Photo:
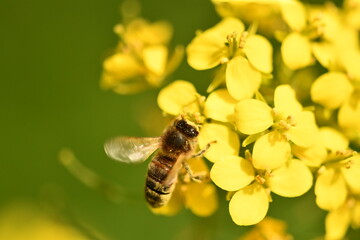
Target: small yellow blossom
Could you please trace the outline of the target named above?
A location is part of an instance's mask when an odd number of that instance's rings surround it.
[[[291,147],[289,140],[296,145],[303,147],[309,147],[315,144],[315,137],[318,130],[315,121],[315,117],[313,113],[309,111],[303,110],[301,104],[297,101],[294,90],[289,85],[280,85],[275,89],[274,98],[274,108],[269,107],[267,104],[259,100],[249,99],[240,101],[235,107],[235,121],[237,129],[241,132],[250,135],[264,133],[255,142],[253,150],[253,163],[256,168],[261,169],[268,170],[277,168],[284,164],[290,157]]]
[[[258,31],[266,35],[273,35],[275,31],[277,31],[284,28],[284,25],[280,17],[280,8],[278,0],[212,0],[216,10],[219,15],[224,18],[229,17],[237,17],[249,24],[256,23],[258,27]]]
[[[171,55],[168,45],[172,35],[172,28],[167,22],[160,22],[150,23],[143,19],[137,18],[125,25],[117,25],[114,30],[119,35],[120,39],[117,47],[112,55],[106,58],[103,64],[103,72],[101,80],[101,86],[106,89],[111,89],[120,94],[130,94],[138,92],[149,87],[156,87],[160,85],[166,76],[174,70],[180,62],[183,54],[183,48],[179,45]]]
[[[360,200],[357,198],[349,198],[344,204],[335,210],[328,213],[325,220],[325,228],[326,232],[325,236],[325,240],[332,240],[343,239],[350,225],[355,229],[360,228]]]
[[[260,35],[250,34],[244,31],[244,24],[238,19],[230,17],[224,19],[218,24],[195,37],[187,48],[188,62],[191,67],[198,70],[203,70],[212,68],[222,64],[226,64],[225,77],[227,88],[231,96],[238,100],[251,97],[260,86],[262,76],[261,73],[272,73],[272,47],[268,40]]]
[[[88,240],[89,238],[79,230],[67,223],[60,221],[53,216],[51,216],[55,210],[51,214],[40,211],[39,207],[36,207],[30,204],[14,204],[3,209],[0,215],[0,239],[23,240],[64,240]]]
[[[304,6],[301,1],[292,0],[290,1],[281,1],[281,10],[284,20],[292,31],[282,40],[281,52],[283,60],[286,66],[293,70],[299,69],[313,64],[316,57],[320,64],[327,68],[331,67],[336,61],[335,56],[338,50],[342,48],[342,44],[338,44],[344,40],[349,41],[348,37],[342,37],[350,31],[344,30],[346,28],[336,16],[333,9],[324,7],[316,8],[309,6]],[[351,30],[349,34],[352,34]]]
[[[236,156],[227,156],[216,162],[211,169],[210,176],[214,183],[221,188],[231,192],[235,192],[230,201],[229,206],[230,215],[235,223],[239,225],[252,225],[257,223],[265,217],[268,210],[270,198],[269,193],[272,192],[285,197],[296,197],[301,195],[308,191],[312,185],[312,175],[310,171],[304,163],[298,160],[292,159],[281,167],[272,171],[265,171],[254,168],[252,164],[249,160]]]
[[[358,30],[360,29],[360,0],[345,0],[344,2],[345,18],[346,22],[350,24],[353,27]]]
[[[292,236],[286,232],[286,227],[287,229],[286,223],[283,221],[268,217],[265,218],[265,219],[260,222],[251,230],[244,235],[238,240],[267,240],[271,239],[282,240],[293,240]]]
[[[319,134],[316,138],[318,143],[313,146],[308,148],[302,148],[297,146],[293,146],[293,153],[301,159],[308,165],[319,168],[318,175],[316,179],[315,188],[316,202],[319,207],[326,210],[334,210],[344,204],[349,194],[360,194],[360,183],[358,180],[358,176],[360,176],[360,157],[358,156],[348,147],[349,143],[348,139],[340,133],[334,129],[329,127],[323,127],[319,129]]]
[[[313,101],[320,104],[329,110],[339,109],[338,114],[338,121],[339,125],[350,139],[356,140],[360,139],[360,121],[358,121],[360,114],[360,89],[359,85],[360,77],[360,68],[354,66],[360,59],[360,51],[354,51],[354,57],[348,56],[342,61],[345,72],[336,71],[328,72],[318,77],[311,86],[311,97]]]

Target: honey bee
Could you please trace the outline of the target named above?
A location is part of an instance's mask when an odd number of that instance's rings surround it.
[[[182,117],[181,119],[176,119],[164,132],[161,137],[126,137],[122,136],[111,139],[105,143],[104,148],[107,155],[111,158],[118,161],[128,163],[139,163],[144,161],[150,157],[156,150],[158,150],[152,159],[148,167],[145,188],[145,197],[147,201],[152,208],[157,208],[166,205],[170,199],[178,178],[179,171],[184,167],[192,180],[199,181],[200,177],[194,175],[185,160],[194,157],[202,155],[209,147],[210,143],[204,149],[194,154],[195,147],[196,147],[199,130],[197,126],[191,122],[186,120]]]

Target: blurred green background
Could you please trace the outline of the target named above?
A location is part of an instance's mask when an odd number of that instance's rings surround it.
[[[120,20],[120,0],[97,1],[93,0],[50,0],[0,0],[0,67],[1,71],[0,102],[0,133],[0,209],[18,202],[31,202],[38,206],[47,206],[65,221],[74,225],[94,239],[235,239],[249,229],[233,225],[228,213],[225,193],[219,191],[220,209],[213,217],[205,219],[196,217],[186,210],[174,217],[156,216],[149,211],[143,199],[144,178],[147,164],[132,166],[124,165],[108,159],[103,150],[103,144],[106,139],[118,135],[149,136],[138,120],[143,110],[153,109],[159,111],[156,106],[157,90],[150,90],[136,96],[121,96],[109,91],[104,91],[99,88],[102,61],[110,49],[116,45],[118,39],[112,30]],[[142,0],[142,15],[149,20],[168,20],[174,25],[175,33],[173,44],[187,44],[192,38],[196,30],[209,28],[219,20],[209,0],[184,0],[180,1],[154,0],[150,1]],[[289,231],[297,239],[309,239],[322,235],[324,213],[315,206],[313,194],[309,193],[298,200],[277,198],[271,205],[269,215],[285,220],[289,225]],[[65,147],[71,148],[82,163],[108,181],[121,186],[131,193],[131,198],[119,203],[112,202],[101,192],[87,187],[72,175],[58,160],[58,152]],[[168,80],[185,79],[195,82],[200,92],[204,92],[209,72],[200,73],[190,69],[185,62]],[[100,233],[101,237],[91,231]]]

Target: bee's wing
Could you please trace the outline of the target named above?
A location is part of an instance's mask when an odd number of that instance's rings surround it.
[[[109,140],[104,144],[104,148],[107,155],[111,158],[118,161],[128,163],[139,163],[144,161],[149,158],[152,153],[160,147],[161,137],[151,137],[147,138],[135,137],[128,137],[120,136],[122,137],[117,137]]]

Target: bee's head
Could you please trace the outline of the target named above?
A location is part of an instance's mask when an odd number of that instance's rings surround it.
[[[178,130],[182,133],[191,138],[193,138],[197,137],[199,133],[196,127],[190,124],[185,120],[183,119],[182,119],[175,121],[175,124],[174,124],[177,130]]]

